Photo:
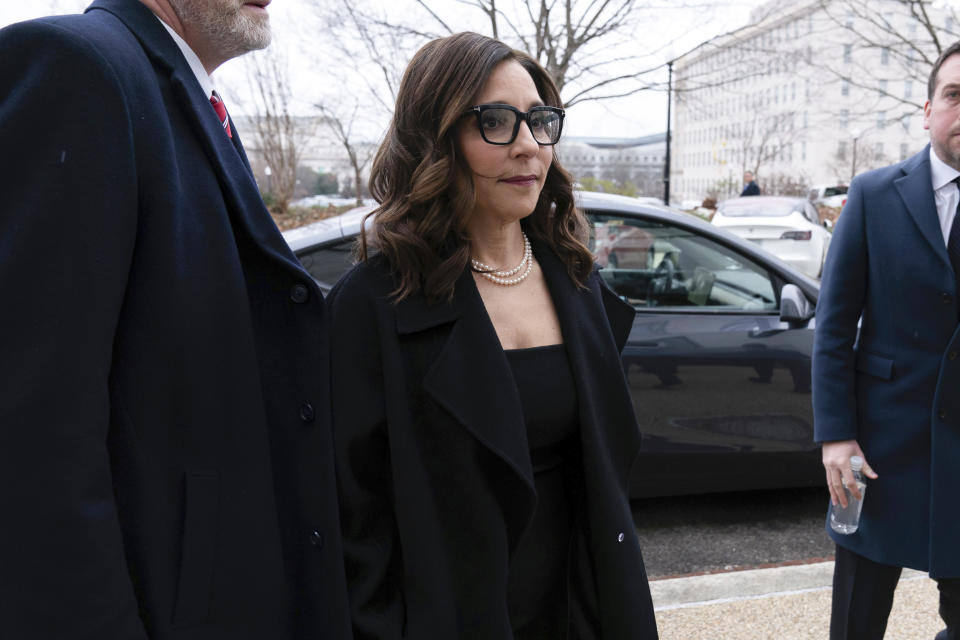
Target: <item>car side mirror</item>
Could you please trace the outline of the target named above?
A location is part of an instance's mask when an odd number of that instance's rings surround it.
[[[814,309],[810,302],[798,286],[793,284],[785,284],[781,290],[780,307],[780,321],[792,324],[804,324],[814,316]]]

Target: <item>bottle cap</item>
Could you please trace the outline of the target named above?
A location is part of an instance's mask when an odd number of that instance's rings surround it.
[[[863,458],[859,456],[850,456],[850,466],[853,471],[860,471],[863,466]]]

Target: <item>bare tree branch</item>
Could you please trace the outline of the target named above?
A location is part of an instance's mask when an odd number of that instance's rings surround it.
[[[431,8],[428,3],[423,0],[416,0],[417,4],[426,10],[426,11],[437,23],[441,25],[448,34],[454,33],[454,30],[445,23]]]
[[[633,29],[649,11],[666,11],[690,5],[692,1],[638,0],[456,0],[456,6],[473,8],[483,16],[492,37],[506,38],[538,60],[551,75],[563,95],[572,94],[569,104],[588,99],[602,100],[618,95],[629,95],[646,89],[649,82],[642,80],[649,67],[662,66],[662,61],[656,60],[655,51],[638,47],[633,36]],[[362,55],[370,61],[391,58],[384,46],[392,32],[401,40],[425,40],[436,35],[425,31],[422,24],[437,24],[446,34],[460,30],[440,0],[416,0],[415,4],[421,15],[382,17],[364,0],[340,0],[340,11],[349,16],[351,29],[364,44]],[[632,59],[643,71],[626,73],[621,67]],[[608,90],[612,82],[625,85],[614,92]],[[624,45],[640,53],[624,54]]]
[[[256,113],[251,119],[254,130],[254,146],[258,149],[271,171],[269,189],[272,193],[281,212],[286,212],[289,201],[293,198],[296,186],[297,170],[304,145],[314,133],[311,118],[296,118],[291,111],[293,95],[289,86],[287,65],[283,56],[275,49],[248,55],[245,62]]]
[[[356,205],[360,207],[363,203],[363,171],[372,157],[375,146],[359,142],[354,133],[354,126],[357,119],[360,104],[356,101],[349,110],[349,115],[343,116],[334,109],[327,105],[319,104],[315,105],[322,115],[325,123],[335,138],[345,149],[353,172],[354,186],[356,197]]]
[[[884,11],[877,11],[876,6],[867,0],[820,0],[820,8],[828,17],[836,34],[835,38],[851,44],[853,53],[849,62],[840,62],[833,60],[818,64],[817,68],[829,74],[833,79],[867,91],[878,99],[885,98],[914,112],[921,111],[924,98],[922,90],[918,100],[891,91],[882,73],[882,66],[899,66],[898,75],[905,81],[911,81],[921,88],[926,84],[926,72],[943,49],[943,27],[937,25],[929,10],[931,0],[898,0],[887,5],[902,10],[900,16]],[[862,52],[875,52],[889,61],[885,65],[867,64],[862,62]],[[925,37],[920,37],[917,31],[922,31]]]

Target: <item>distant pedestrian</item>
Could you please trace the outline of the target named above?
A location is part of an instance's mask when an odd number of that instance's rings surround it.
[[[760,189],[754,179],[754,177],[751,171],[746,171],[743,177],[744,187],[740,195],[741,197],[746,196],[757,196],[761,194]]]
[[[923,123],[930,133],[930,146],[906,161],[857,176],[852,183],[827,256],[818,303],[813,360],[813,397],[816,441],[823,443],[823,460],[832,503],[848,504],[843,485],[860,498],[850,466],[851,456],[862,456],[868,482],[859,529],[848,536],[827,530],[837,545],[830,638],[834,640],[883,638],[902,566],[925,571],[937,580],[940,593],[940,614],[948,627],[936,636],[937,640],[956,640],[960,635],[960,365],[960,220],[957,216],[960,191],[960,41],[946,49],[931,68]]]
[[[429,42],[412,58],[400,86],[393,120],[371,170],[371,191],[378,200],[370,246],[364,245],[362,263],[344,276],[331,293],[333,425],[351,614],[357,638],[524,640],[574,638],[653,640],[657,635],[651,598],[625,485],[641,439],[619,355],[636,311],[605,287],[586,245],[587,221],[576,207],[571,177],[553,156],[564,118],[561,98],[549,74],[531,57],[483,35],[464,33]]]

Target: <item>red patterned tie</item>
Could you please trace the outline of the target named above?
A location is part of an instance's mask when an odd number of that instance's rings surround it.
[[[216,113],[219,118],[228,138],[232,138],[232,134],[225,106],[217,91],[213,91],[210,101]]]

